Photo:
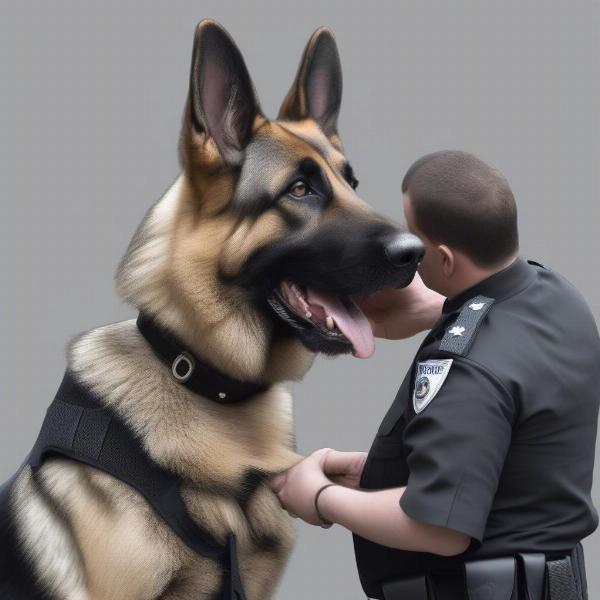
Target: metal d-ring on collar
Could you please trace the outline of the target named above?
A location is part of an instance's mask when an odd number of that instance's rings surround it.
[[[192,375],[195,368],[195,359],[188,352],[183,352],[175,358],[172,364],[172,373],[175,379],[181,383],[185,383]],[[180,365],[184,365],[185,369],[184,373],[180,373]]]
[[[140,312],[137,318],[136,324],[140,332],[149,344],[154,352],[170,369],[175,380],[196,393],[220,403],[233,403],[242,401],[267,389],[267,385],[253,382],[243,381],[229,377],[215,368],[200,360],[170,331],[160,324],[148,314]]]

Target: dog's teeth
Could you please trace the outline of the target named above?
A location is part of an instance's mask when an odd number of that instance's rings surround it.
[[[305,312],[309,312],[309,305],[303,296],[299,295],[297,295],[298,302],[299,302]]]
[[[332,330],[334,329],[335,325],[334,318],[328,315],[326,318],[326,325],[327,329]]]
[[[299,300],[304,301],[305,299],[303,294],[299,288],[294,284],[292,284],[291,287],[292,290]]]

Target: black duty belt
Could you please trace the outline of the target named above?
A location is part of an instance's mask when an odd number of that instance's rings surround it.
[[[35,474],[49,454],[59,454],[98,468],[127,483],[141,493],[156,512],[184,543],[201,556],[214,560],[223,570],[223,578],[220,591],[214,600],[246,600],[238,568],[235,533],[229,533],[225,544],[219,542],[207,531],[191,518],[180,493],[182,481],[180,477],[155,463],[149,456],[136,436],[115,413],[100,403],[90,389],[77,380],[71,371],[67,370],[55,397],[48,409],[36,443],[23,465],[29,464]]]
[[[588,600],[583,551],[581,544],[577,544],[569,554],[561,558],[550,560],[542,553],[525,553],[511,556],[468,561],[464,563],[463,568],[450,571],[436,571],[425,574],[395,579],[383,582],[382,587],[385,600]]]

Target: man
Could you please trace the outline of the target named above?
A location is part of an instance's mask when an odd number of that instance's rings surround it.
[[[406,226],[424,241],[426,252],[418,270],[426,289],[418,279],[406,289],[377,293],[361,300],[378,336],[397,339],[431,327],[378,431],[368,454],[321,449],[270,482],[284,508],[312,524],[338,523],[352,531],[361,584],[368,597],[390,600],[502,599],[587,598],[580,540],[595,530],[599,519],[590,497],[599,402],[600,338],[592,314],[580,294],[566,279],[550,269],[519,257],[516,206],[510,187],[500,173],[469,153],[447,150],[425,156],[412,165],[402,182]],[[440,299],[428,287],[446,298],[440,308]]]

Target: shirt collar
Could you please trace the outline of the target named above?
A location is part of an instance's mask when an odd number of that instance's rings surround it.
[[[452,312],[458,309],[468,300],[478,295],[481,295],[493,298],[497,301],[505,299],[517,293],[529,285],[536,278],[536,270],[523,258],[517,257],[510,265],[480,281],[452,298],[447,298],[444,303],[442,309],[442,313],[445,314]]]

